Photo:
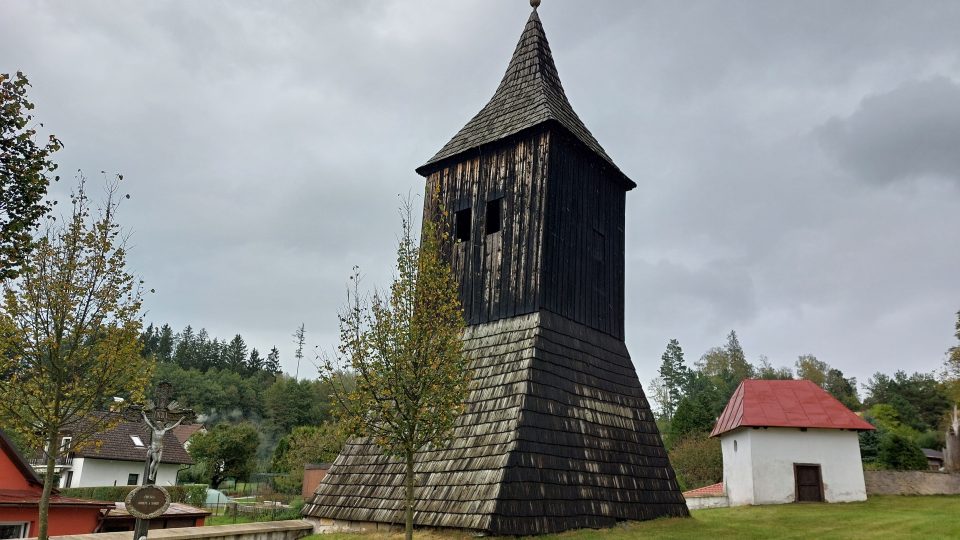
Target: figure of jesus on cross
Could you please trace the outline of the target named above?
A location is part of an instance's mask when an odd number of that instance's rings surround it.
[[[172,398],[172,386],[169,382],[163,381],[158,384],[153,400],[148,400],[147,407],[138,410],[143,420],[151,429],[151,436],[147,456],[144,479],[144,484],[155,484],[158,470],[161,461],[163,450],[163,440],[166,433],[184,422],[191,422],[196,418],[193,411],[189,409],[179,409],[176,402]]]

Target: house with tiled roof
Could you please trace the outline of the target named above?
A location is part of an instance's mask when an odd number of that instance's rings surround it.
[[[44,484],[29,463],[24,459],[4,433],[0,429],[0,538],[22,538],[35,537],[38,533],[39,504]],[[115,507],[113,502],[94,501],[61,496],[55,489],[50,497],[49,514],[49,535],[68,535],[94,533],[99,525],[101,514]]]
[[[710,436],[720,438],[723,457],[723,484],[720,490],[732,505],[774,504],[796,502],[846,502],[867,500],[860,453],[858,433],[876,428],[851,411],[823,389],[809,380],[745,380],[737,388],[717,422]]]
[[[144,466],[152,432],[145,423],[122,420],[113,427],[97,434],[59,460],[57,468],[60,478],[60,487],[84,487],[138,485],[142,483]],[[161,485],[175,485],[179,470],[193,464],[193,460],[172,430],[165,433],[162,458],[158,470],[156,484]],[[63,431],[61,448],[73,448],[70,431]],[[37,460],[34,466],[41,464],[42,460]]]

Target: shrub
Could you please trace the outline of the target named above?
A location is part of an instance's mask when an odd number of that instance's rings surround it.
[[[60,489],[61,495],[69,497],[111,502],[123,502],[126,497],[136,486],[103,486],[101,487],[81,487]],[[205,503],[207,486],[203,484],[163,486],[170,495],[172,502],[182,503],[199,507]]]
[[[676,473],[681,490],[687,490],[713,484],[723,480],[723,464],[721,448],[719,439],[696,436],[680,439],[669,452],[669,457]]]
[[[928,468],[927,460],[919,446],[911,440],[901,435],[894,433],[886,433],[881,439],[878,454],[878,461],[888,469],[901,470],[924,470]]]

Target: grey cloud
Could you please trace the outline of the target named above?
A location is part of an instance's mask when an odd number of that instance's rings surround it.
[[[818,131],[824,149],[860,178],[868,182],[881,184],[930,176],[951,180],[960,184],[960,86],[944,76],[924,81],[909,82],[889,92],[865,97],[857,110],[849,117],[832,119]]]

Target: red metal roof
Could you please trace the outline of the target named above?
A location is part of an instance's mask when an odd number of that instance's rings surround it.
[[[685,499],[693,498],[725,496],[724,483],[722,482],[691,490],[682,493]]]
[[[742,427],[780,427],[870,430],[876,429],[847,408],[827,392],[809,380],[758,380],[746,379],[737,388],[714,427],[711,437]]]

